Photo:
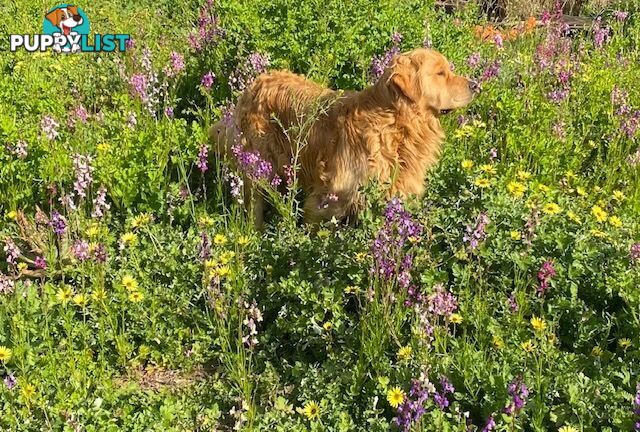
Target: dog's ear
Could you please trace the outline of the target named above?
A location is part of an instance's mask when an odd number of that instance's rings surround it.
[[[389,81],[400,90],[401,93],[413,102],[418,102],[421,96],[421,90],[419,87],[419,81],[417,75],[417,67],[407,55],[399,55],[392,66],[391,76],[389,77]]]
[[[46,15],[46,19],[50,21],[54,26],[59,27],[60,22],[63,18],[63,11],[59,9],[55,9]]]
[[[77,6],[67,6],[67,9],[72,16],[74,16],[78,15]]]

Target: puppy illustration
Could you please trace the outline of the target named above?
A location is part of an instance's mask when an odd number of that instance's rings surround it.
[[[54,26],[59,28],[64,36],[72,35],[77,35],[77,32],[71,31],[76,27],[83,24],[83,18],[78,12],[77,6],[68,5],[65,7],[61,7],[53,10],[46,15],[46,19],[50,21]],[[66,46],[62,47],[58,44],[53,47],[58,52],[62,51],[67,52],[75,52],[79,51],[80,47],[78,44],[74,44],[70,47]]]

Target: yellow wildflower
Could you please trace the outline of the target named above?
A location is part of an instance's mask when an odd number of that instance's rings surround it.
[[[412,353],[412,347],[409,345],[400,348],[397,353],[397,357],[400,361],[407,360],[411,357]]]
[[[568,211],[567,214],[567,218],[577,224],[581,224],[582,223],[579,217],[572,211]]]
[[[528,353],[530,353],[534,351],[535,347],[534,343],[530,340],[524,342],[520,345],[523,350]]]
[[[88,237],[92,239],[97,237],[100,233],[100,228],[97,224],[93,224],[87,228],[86,233]]]
[[[621,202],[625,200],[626,198],[625,194],[621,191],[620,190],[616,190],[612,192],[613,199],[614,199],[619,202]]]
[[[74,304],[81,307],[85,307],[88,303],[88,298],[85,294],[81,293],[74,295],[72,300]]]
[[[143,300],[144,299],[144,295],[139,291],[131,291],[128,297],[131,302],[137,303]]]
[[[510,234],[511,239],[515,241],[520,240],[522,236],[521,235],[520,231],[514,230],[515,231],[511,231]]]
[[[479,177],[481,178],[477,178],[474,182],[475,185],[481,188],[487,188],[491,185],[489,180],[485,178]]]
[[[539,184],[538,186],[538,190],[541,192],[546,194],[547,193],[551,190],[550,189],[548,186],[543,184]]]
[[[214,243],[215,244],[220,246],[226,244],[227,242],[227,238],[225,235],[221,234],[216,234],[213,239]]]
[[[518,182],[512,181],[507,186],[507,191],[513,196],[517,198],[521,197],[523,196],[525,191],[526,191],[526,186],[523,184]]]
[[[332,330],[333,328],[333,324],[329,321],[328,321],[323,324],[323,329],[328,332]]]
[[[104,300],[106,297],[106,293],[104,289],[100,288],[98,288],[92,292],[91,297],[93,300],[98,302]]]
[[[208,227],[212,227],[214,224],[214,219],[211,217],[207,215],[203,215],[198,221],[201,226]]]
[[[558,432],[579,432],[579,431],[576,427],[568,425],[564,425],[558,429]]]
[[[451,323],[457,324],[461,324],[462,323],[464,319],[463,318],[460,314],[456,313],[452,313],[454,314],[451,314],[450,319],[449,317]]]
[[[497,172],[497,170],[495,166],[490,164],[484,164],[479,167],[481,171],[487,174],[488,175],[495,175]]]
[[[579,186],[577,187],[576,188],[576,192],[578,195],[583,197],[587,195],[587,193],[585,189],[583,187]]]
[[[591,355],[595,357],[599,357],[603,354],[603,350],[599,345],[598,347],[597,345],[593,347],[591,351]]]
[[[541,318],[540,317],[536,317],[534,316],[530,321],[532,328],[537,332],[541,332],[545,330],[547,326],[546,322]]]
[[[498,349],[502,349],[504,346],[505,345],[503,339],[499,336],[493,336],[492,340],[492,344],[494,348]]]
[[[550,215],[554,215],[560,213],[562,210],[560,206],[556,203],[546,203],[543,208],[543,212]]]
[[[138,284],[137,280],[130,275],[124,275],[121,282],[123,287],[124,287],[129,291],[133,291],[137,290],[138,286]]]
[[[148,213],[142,213],[140,214],[135,216],[132,221],[130,225],[134,228],[139,228],[150,223],[152,219],[151,215]]]
[[[621,338],[623,339],[619,339],[618,342],[619,347],[623,349],[623,350],[627,350],[632,344],[631,340],[628,338]]]
[[[12,357],[12,353],[13,353],[11,349],[5,346],[0,346],[0,362],[5,363],[5,364],[9,362]]]
[[[250,239],[248,236],[242,235],[237,240],[237,244],[240,246],[245,246],[249,244],[250,243]]]
[[[57,300],[61,303],[66,304],[73,296],[73,292],[71,288],[67,287],[62,287],[57,291],[56,296]]]
[[[591,211],[592,215],[596,218],[597,221],[601,223],[606,221],[608,217],[607,213],[599,206],[597,205],[592,207]]]
[[[532,174],[524,170],[519,170],[517,173],[517,175],[518,179],[522,181],[526,181],[531,178]]]
[[[136,234],[132,232],[126,232],[121,236],[120,240],[123,245],[128,246],[133,245],[137,243],[137,234]]]
[[[471,160],[465,159],[467,160],[463,160],[461,163],[462,168],[466,170],[470,170],[474,165],[474,162]]]
[[[608,220],[609,224],[616,228],[618,228],[622,227],[623,224],[621,219],[619,217],[615,216],[611,216]]]
[[[405,394],[403,390],[398,387],[394,387],[387,392],[387,400],[389,403],[393,408],[397,408],[403,402],[405,398]]]
[[[318,404],[314,401],[311,401],[306,404],[303,409],[304,414],[309,420],[313,420],[319,417],[320,413],[320,408]]]

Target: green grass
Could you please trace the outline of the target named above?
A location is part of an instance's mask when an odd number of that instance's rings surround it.
[[[189,47],[189,34],[198,28],[199,2],[108,2],[80,5],[91,19],[92,33],[131,33],[136,45],[125,53],[62,55],[12,52],[0,41],[0,192],[0,379],[0,430],[174,431],[396,431],[399,411],[386,400],[396,387],[415,402],[412,385],[433,386],[411,431],[480,431],[492,415],[498,431],[630,431],[639,417],[633,413],[640,354],[640,262],[631,249],[639,242],[640,178],[633,156],[638,150],[638,134],[624,132],[640,108],[639,71],[640,12],[623,3],[630,15],[623,23],[614,19],[615,6],[603,10],[588,6],[585,13],[601,13],[611,31],[602,48],[595,47],[592,29],[567,37],[553,36],[556,26],[543,26],[504,42],[503,48],[475,36],[475,26],[486,24],[474,5],[451,16],[423,1],[220,1],[213,9],[224,32],[198,51]],[[319,227],[303,226],[295,184],[283,195],[266,186],[270,208],[264,232],[256,232],[231,183],[239,173],[209,148],[208,169],[203,175],[196,164],[207,143],[207,128],[240,93],[228,81],[254,52],[268,57],[271,68],[288,68],[334,88],[360,89],[370,84],[370,62],[390,48],[394,31],[402,33],[401,49],[412,49],[430,41],[453,62],[458,73],[480,78],[494,61],[500,65],[498,76],[484,80],[482,93],[467,110],[442,119],[447,136],[439,164],[426,174],[427,192],[423,198],[402,203],[403,211],[393,219],[379,187],[366,186],[367,205],[357,226],[329,223]],[[50,3],[31,0],[0,6],[2,33],[38,33]],[[130,79],[137,73],[149,80],[156,72],[161,93],[150,104],[134,92]],[[83,198],[73,191],[79,174],[75,155],[91,155],[91,181]],[[508,386],[520,378],[530,391],[521,410],[504,412],[514,402]],[[553,103],[548,93],[565,88],[559,72],[568,71],[568,98]],[[174,76],[166,73],[174,51],[184,57],[185,68]],[[41,125],[46,115],[58,122],[56,139],[48,139]],[[102,186],[109,206],[102,217],[92,216]],[[50,223],[57,211],[66,219],[64,233],[56,235]],[[614,88],[625,89],[627,110],[611,101]],[[216,77],[210,90],[201,85],[201,77],[210,70]],[[409,238],[398,228],[399,220],[417,227]],[[380,275],[381,255],[389,259],[390,277]],[[443,376],[453,384],[442,409]],[[475,230],[479,246],[471,247],[466,237]],[[77,113],[80,105],[89,113],[85,124]],[[476,67],[467,60],[476,52],[481,58]],[[26,142],[26,157],[15,149]],[[412,257],[405,275],[401,262]],[[63,199],[71,193],[74,209]]]

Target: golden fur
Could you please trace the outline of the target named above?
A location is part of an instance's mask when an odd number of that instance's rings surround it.
[[[283,167],[297,160],[299,182],[306,194],[304,209],[305,221],[312,222],[355,215],[361,202],[359,188],[373,178],[388,186],[388,195],[423,195],[425,170],[435,163],[444,137],[439,118],[442,113],[467,105],[473,98],[475,83],[453,73],[446,58],[432,50],[418,49],[395,57],[376,84],[359,92],[341,92],[328,89],[293,73],[281,71],[261,75],[239,98],[234,115],[236,129],[240,132],[241,144],[248,150],[257,150],[263,158],[271,162],[278,175],[284,176]],[[212,127],[211,135],[221,150],[230,145],[233,133],[219,123]],[[262,221],[262,202],[256,202],[254,210],[257,223]]]

